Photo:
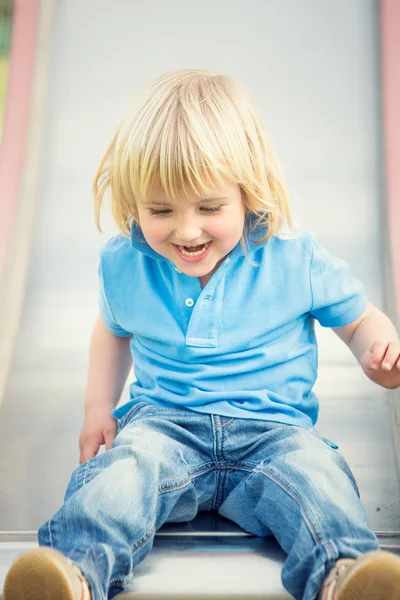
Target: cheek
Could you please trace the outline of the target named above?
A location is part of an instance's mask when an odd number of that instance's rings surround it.
[[[214,223],[212,229],[210,227],[209,231],[214,237],[229,242],[240,239],[241,235],[242,235],[244,223],[242,223],[240,219],[222,219]]]
[[[160,243],[164,241],[166,237],[170,234],[170,228],[167,223],[160,220],[161,221],[143,223],[142,229],[146,238],[151,239],[155,243]]]

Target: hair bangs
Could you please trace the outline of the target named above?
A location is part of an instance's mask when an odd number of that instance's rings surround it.
[[[94,186],[96,220],[99,227],[100,208],[105,191],[110,188],[112,213],[122,233],[129,235],[132,220],[138,221],[137,200],[144,200],[158,189],[173,202],[181,202],[184,197],[192,195],[205,198],[224,185],[237,184],[241,187],[247,213],[258,217],[257,223],[269,225],[267,236],[279,234],[284,224],[293,225],[287,192],[277,159],[274,153],[257,110],[245,90],[234,79],[206,71],[184,70],[162,75],[145,86],[137,96],[113,139],[96,175]]]
[[[141,198],[145,198],[155,189],[160,189],[170,198],[176,202],[191,194],[205,198],[217,188],[227,184],[240,183],[237,174],[238,166],[229,161],[222,141],[222,133],[211,126],[206,119],[200,125],[196,110],[187,111],[177,99],[175,109],[157,114],[158,123],[154,122],[151,127],[153,134],[148,136],[146,146],[136,160],[131,161],[130,172],[135,191]]]

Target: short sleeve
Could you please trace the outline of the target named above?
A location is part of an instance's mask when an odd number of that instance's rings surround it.
[[[102,263],[100,258],[98,270],[99,292],[99,296],[98,300],[99,306],[99,311],[102,319],[107,328],[115,335],[119,337],[127,337],[132,334],[123,329],[117,322],[115,318],[110,305],[107,297],[106,286],[103,275]]]
[[[310,266],[310,280],[312,295],[312,305],[311,314],[323,327],[340,327],[351,323],[361,316],[368,305],[363,286],[360,281],[353,277],[350,273],[348,264],[344,260],[333,257],[312,238],[312,250]]]

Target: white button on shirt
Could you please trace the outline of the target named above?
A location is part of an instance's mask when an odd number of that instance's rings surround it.
[[[194,300],[191,298],[187,298],[185,301],[186,306],[188,307],[192,307],[194,304]]]

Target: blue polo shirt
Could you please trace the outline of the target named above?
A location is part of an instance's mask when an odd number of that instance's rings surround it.
[[[120,235],[107,240],[100,253],[99,276],[100,287],[99,302],[102,319],[110,331],[117,336],[133,336],[130,341],[136,379],[130,386],[130,401],[114,411],[113,415],[120,419],[134,404],[143,401],[169,407],[182,407],[201,413],[218,414],[230,417],[262,419],[310,428],[315,424],[318,414],[318,399],[312,390],[317,376],[317,347],[314,325],[315,318],[325,327],[339,327],[350,323],[362,314],[367,304],[362,285],[349,274],[348,266],[343,260],[334,258],[318,244],[310,233],[304,232],[293,239],[283,239],[273,236],[264,245],[250,243],[249,260],[245,257],[240,243],[230,252],[203,290],[198,279],[184,274],[170,261],[153,250],[144,239],[139,228],[134,225],[130,239]],[[253,235],[259,239],[263,231],[259,230]]]

